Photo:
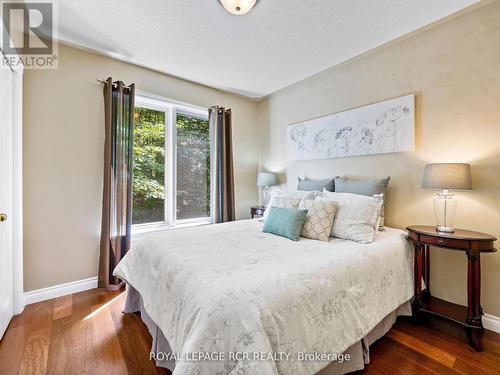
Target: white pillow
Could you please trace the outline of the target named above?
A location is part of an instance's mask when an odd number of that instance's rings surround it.
[[[375,198],[379,198],[382,199],[382,204],[378,219],[376,225],[375,224],[376,233],[380,231],[384,231],[385,229],[384,211],[385,209],[385,200],[384,193],[379,193],[381,194],[375,194],[371,197]]]
[[[336,204],[336,212],[331,234],[334,237],[351,240],[362,243],[369,243],[373,241],[373,238],[379,218],[381,207],[384,200],[379,197],[371,197],[357,194],[345,193],[323,192],[315,199],[334,201]]]
[[[271,207],[290,208],[298,208],[299,205],[302,199],[313,199],[317,196],[318,192],[310,191],[284,192],[285,191],[273,191],[270,198],[267,206],[263,215],[263,220],[265,221]]]

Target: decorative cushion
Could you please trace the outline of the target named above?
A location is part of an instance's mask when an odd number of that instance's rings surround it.
[[[336,214],[331,233],[331,235],[339,238],[356,241],[362,243],[368,243],[372,242],[375,231],[376,224],[379,219],[380,212],[383,200],[377,197],[370,197],[357,194],[324,192],[315,200],[326,200],[336,202]]]
[[[298,241],[308,211],[304,209],[289,208],[271,207],[267,218],[263,227],[263,232],[270,233],[290,239],[294,241]]]
[[[297,189],[299,191],[321,191],[325,190],[330,191],[335,191],[334,179],[315,180],[309,179],[303,179],[298,176],[298,180]]]
[[[358,179],[343,177],[335,177],[335,192],[342,193],[349,193],[365,195],[371,197],[377,194],[384,194],[384,198],[380,215],[379,230],[384,226],[385,206],[386,189],[391,177],[389,176],[382,179]]]
[[[306,238],[323,241],[329,241],[335,216],[336,208],[335,202],[323,200],[302,200],[298,208],[306,209],[308,210],[304,224],[301,232],[301,236]]]
[[[269,200],[269,202],[263,215],[263,220],[266,220],[271,207],[292,208],[298,208],[299,205],[302,199],[314,199],[318,193],[316,192],[291,192],[277,191],[273,191]]]

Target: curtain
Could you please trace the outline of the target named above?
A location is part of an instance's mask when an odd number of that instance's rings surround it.
[[[233,157],[232,150],[231,110],[216,106],[209,108],[210,137],[212,161],[211,176],[211,214],[213,223],[220,223],[234,220],[235,218]]]
[[[113,82],[110,76],[104,84],[105,124],[104,166],[103,195],[99,270],[98,277],[98,286],[111,290],[120,288],[124,283],[112,274],[114,268],[130,248],[132,213],[132,157],[134,111],[135,85],[125,86],[122,81]]]

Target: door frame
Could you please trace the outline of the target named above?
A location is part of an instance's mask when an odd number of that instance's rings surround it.
[[[9,66],[13,74],[13,157],[13,201],[12,214],[9,219],[12,220],[13,234],[13,311],[14,315],[20,314],[24,309],[25,305],[23,279],[23,134],[22,130],[23,126],[22,117],[23,89],[23,77],[24,67],[20,62],[17,66]],[[0,38],[0,58],[4,58],[2,42],[2,38]],[[7,32],[2,23],[3,33]]]
[[[23,92],[23,66],[19,65],[13,69],[14,76],[13,83],[13,169],[13,260],[13,311],[15,315],[19,314],[23,311],[25,306],[23,276],[23,127],[22,114]]]

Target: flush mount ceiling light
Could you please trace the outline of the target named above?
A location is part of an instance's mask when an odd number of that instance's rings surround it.
[[[242,15],[248,13],[251,9],[255,7],[260,0],[218,0],[219,3],[229,12],[236,15]]]

